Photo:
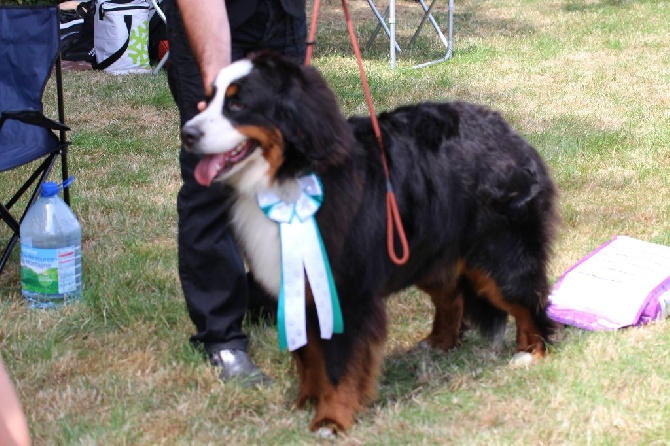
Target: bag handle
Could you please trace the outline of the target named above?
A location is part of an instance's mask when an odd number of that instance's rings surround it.
[[[127,30],[128,37],[121,48],[104,60],[98,63],[94,60],[92,64],[92,68],[100,70],[104,70],[120,59],[121,57],[126,51],[128,47],[131,34],[132,20],[132,15],[125,15],[124,20]]]

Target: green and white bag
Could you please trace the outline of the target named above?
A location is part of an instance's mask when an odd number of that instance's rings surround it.
[[[94,40],[95,60],[93,67],[113,74],[146,73],[151,71],[148,48],[150,14],[152,7],[147,0],[97,0],[94,24]]]

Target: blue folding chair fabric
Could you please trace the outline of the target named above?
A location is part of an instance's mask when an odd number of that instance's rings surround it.
[[[67,178],[67,138],[65,132],[70,129],[64,124],[64,105],[59,53],[59,25],[57,7],[0,7],[0,172],[5,172],[35,162],[38,166],[30,170],[28,176],[13,194],[9,200],[0,204],[0,217],[13,232],[0,260],[1,273],[19,236],[19,226],[28,208],[36,200],[39,188],[49,175],[58,156],[61,155],[62,179]],[[55,66],[56,70],[58,120],[47,118],[43,113],[43,92]],[[31,196],[17,217],[10,211],[28,192]],[[65,190],[65,200],[69,203],[69,192]]]

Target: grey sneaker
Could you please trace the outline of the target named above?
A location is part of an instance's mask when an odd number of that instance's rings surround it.
[[[220,378],[224,381],[228,381],[236,379],[240,381],[247,386],[252,387],[258,385],[267,385],[272,383],[272,380],[259,368],[252,362],[246,352],[242,350],[225,349],[216,351],[209,353],[210,360],[213,365],[221,368]]]

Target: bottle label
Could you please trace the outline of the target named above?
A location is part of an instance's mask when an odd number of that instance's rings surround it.
[[[22,285],[25,290],[42,294],[62,294],[76,291],[75,246],[71,246],[55,249],[35,248],[21,243],[21,273]]]

